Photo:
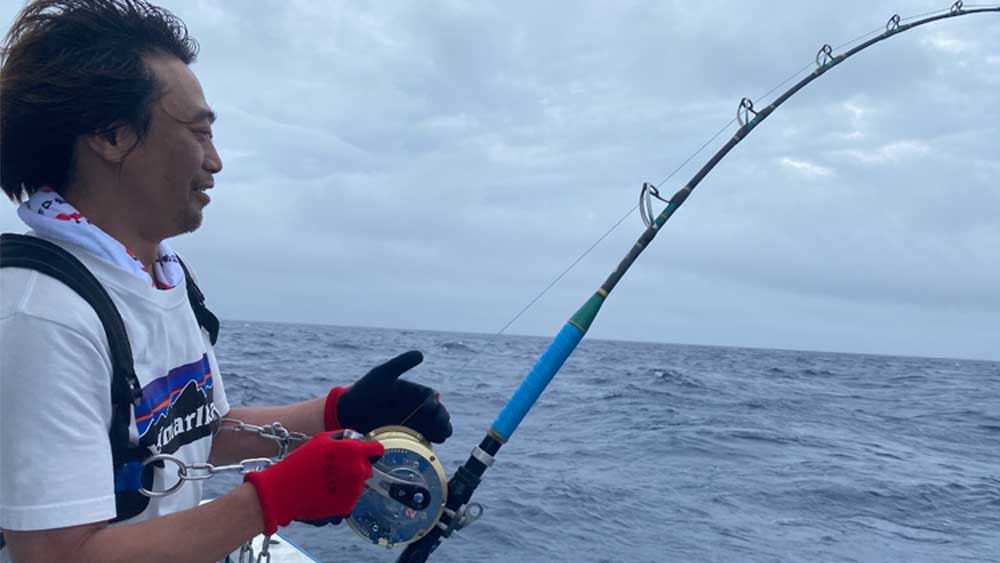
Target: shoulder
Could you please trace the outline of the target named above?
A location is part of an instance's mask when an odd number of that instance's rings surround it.
[[[99,340],[106,340],[103,334],[103,327],[96,312],[81,296],[61,282],[51,277],[33,270],[18,268],[1,268],[0,273],[0,320],[9,325],[24,324],[30,320],[41,321],[33,323],[51,325],[53,329],[59,327]]]
[[[103,327],[97,313],[89,303],[69,286],[55,278],[32,269],[16,267],[0,268],[0,320],[37,319],[45,321],[87,334],[103,335]],[[76,258],[89,270],[93,271],[93,266],[87,256],[78,249],[55,240],[42,239],[61,248]],[[37,236],[32,233],[27,233],[31,236]]]

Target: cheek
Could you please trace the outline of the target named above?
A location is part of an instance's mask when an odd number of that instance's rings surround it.
[[[174,143],[171,148],[170,162],[168,168],[165,172],[173,181],[191,183],[200,170],[204,152],[200,144],[194,141],[187,141]]]

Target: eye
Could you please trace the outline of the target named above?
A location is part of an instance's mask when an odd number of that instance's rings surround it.
[[[213,134],[210,129],[194,129],[193,131],[197,137],[201,140],[213,140]]]

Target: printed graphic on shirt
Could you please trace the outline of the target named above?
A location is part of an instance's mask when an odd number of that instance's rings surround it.
[[[165,377],[158,378],[144,387],[142,403],[134,408],[140,446],[151,447],[155,453],[174,453],[182,446],[209,435],[211,431],[210,423],[221,416],[213,403],[213,380],[207,354],[198,361],[172,369]]]

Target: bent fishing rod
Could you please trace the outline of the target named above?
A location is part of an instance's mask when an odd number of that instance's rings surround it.
[[[1000,13],[1000,6],[967,7],[959,0],[943,13],[905,23],[898,14],[891,17],[880,34],[838,55],[828,43],[816,54],[816,68],[763,109],[756,111],[751,99],[742,98],[737,113],[739,128],[730,140],[716,152],[691,180],[668,200],[659,197],[655,186],[644,184],[640,201],[640,209],[646,228],[616,268],[600,287],[566,323],[540,357],[494,421],[480,444],[474,448],[469,458],[447,482],[446,504],[437,522],[420,539],[408,544],[396,563],[423,563],[444,539],[480,515],[482,508],[469,501],[502,445],[507,442],[539,397],[587,332],[608,296],[643,251],[692,192],[732,149],[782,104],[807,85],[852,56],[876,44],[910,29],[941,20],[974,14],[992,12]],[[651,194],[667,204],[660,214],[653,219],[649,198]]]

